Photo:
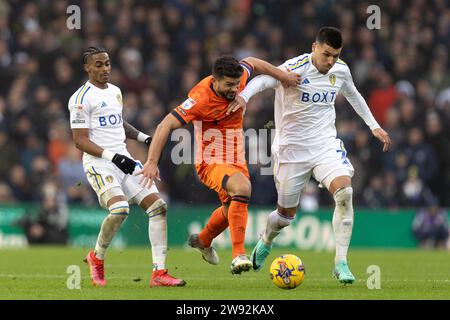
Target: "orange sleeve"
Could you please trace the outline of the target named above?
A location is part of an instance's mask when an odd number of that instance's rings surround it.
[[[206,94],[202,94],[203,89],[197,90],[194,88],[188,95],[188,99],[178,106],[172,111],[172,115],[173,115],[184,125],[185,125],[195,120],[198,120],[202,118],[204,108],[207,103],[207,99],[205,99]]]

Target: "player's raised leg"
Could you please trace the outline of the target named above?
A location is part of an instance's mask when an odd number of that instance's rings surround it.
[[[294,218],[296,213],[297,207],[288,208],[284,208],[278,205],[277,209],[270,213],[267,221],[266,228],[262,234],[261,237],[253,250],[250,258],[252,262],[253,266],[253,270],[258,271],[262,268],[266,259],[270,253],[272,248],[274,239],[278,236],[282,229],[290,225]]]
[[[94,286],[105,286],[106,282],[104,270],[104,264],[105,254],[115,234],[116,234],[120,227],[127,217],[129,212],[129,206],[124,195],[119,194],[123,192],[119,188],[115,187],[107,191],[100,196],[104,198],[113,195],[109,200],[105,201],[109,210],[109,215],[104,219],[96,242],[95,249],[90,251],[84,261],[89,265],[91,278]]]
[[[166,216],[167,210],[167,204],[161,199],[157,193],[152,193],[147,195],[140,201],[138,201],[139,205],[144,209],[149,219],[149,225],[148,229],[150,242],[152,249],[153,270],[150,282],[150,287],[165,286],[183,286],[187,283],[184,280],[173,277],[169,274],[165,264],[167,253],[167,220]],[[149,192],[144,190],[143,192]]]
[[[198,249],[201,253],[204,260],[209,263],[215,265],[219,264],[219,258],[215,249],[211,245],[213,239],[223,232],[228,226],[228,220],[225,212],[224,206],[221,206],[214,211],[211,215],[209,221],[199,234],[192,234],[189,238],[188,242],[191,247]]]
[[[274,239],[279,235],[282,229],[289,226],[295,217],[301,192],[311,176],[311,172],[309,168],[306,164],[298,163],[278,163],[278,154],[274,154],[275,166],[274,174],[278,197],[278,205],[276,210],[270,213],[266,224],[266,228],[262,234],[250,257],[255,271],[260,271],[272,248]]]
[[[347,261],[347,254],[351,238],[353,225],[354,215],[352,200],[353,190],[351,186],[351,180],[349,176],[339,176],[332,181],[329,188],[330,193],[332,194],[335,201],[335,208],[332,221],[336,242],[336,247],[335,266],[332,274],[343,284],[354,283],[355,279],[348,266]]]
[[[253,265],[246,254],[244,243],[248,216],[248,204],[251,194],[251,184],[249,178],[239,171],[229,177],[224,184],[226,190],[231,198],[231,201],[228,210],[228,219],[232,245],[232,255],[231,272],[234,274],[239,274],[244,271],[249,271]]]

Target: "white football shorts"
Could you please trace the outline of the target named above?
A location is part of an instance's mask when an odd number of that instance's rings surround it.
[[[341,139],[337,139],[327,147],[318,150],[311,158],[309,155],[303,160],[299,158],[299,162],[292,162],[292,155],[297,152],[285,147],[281,147],[277,152],[273,153],[274,159],[274,177],[278,195],[278,205],[284,208],[292,208],[298,206],[300,197],[302,191],[309,181],[312,176],[322,185],[329,189],[331,182],[336,178],[340,176],[347,176],[352,177],[354,173],[354,169],[347,156],[347,152]],[[289,163],[279,159],[283,159],[290,158]]]
[[[110,161],[101,158],[97,158],[84,163],[84,170],[90,184],[96,193],[101,207],[107,208],[106,204],[109,199],[105,199],[102,195],[111,188],[118,187],[131,205],[133,203],[139,204],[137,200],[142,201],[147,195],[159,192],[154,182],[149,189],[142,187],[139,183],[142,176],[136,176],[123,173],[115,164]],[[135,172],[143,167],[140,161],[136,161],[136,165]]]

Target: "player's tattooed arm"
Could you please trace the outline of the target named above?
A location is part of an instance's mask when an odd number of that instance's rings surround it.
[[[138,130],[133,126],[127,122],[125,120],[123,123],[126,137],[130,139],[136,140],[140,142],[142,142],[149,146],[152,140],[152,138],[146,134]]]
[[[125,121],[123,121],[123,125],[125,130],[125,134],[127,138],[135,140],[137,140],[138,136],[140,131],[138,130],[133,126],[127,122]]]

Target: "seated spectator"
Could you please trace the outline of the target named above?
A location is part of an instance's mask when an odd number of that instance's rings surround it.
[[[447,217],[447,213],[445,209],[439,208],[437,204],[434,204],[429,207],[419,210],[413,221],[413,232],[415,237],[418,241],[420,246],[423,248],[435,248],[442,249],[446,248],[446,243],[449,236],[449,225]]]

